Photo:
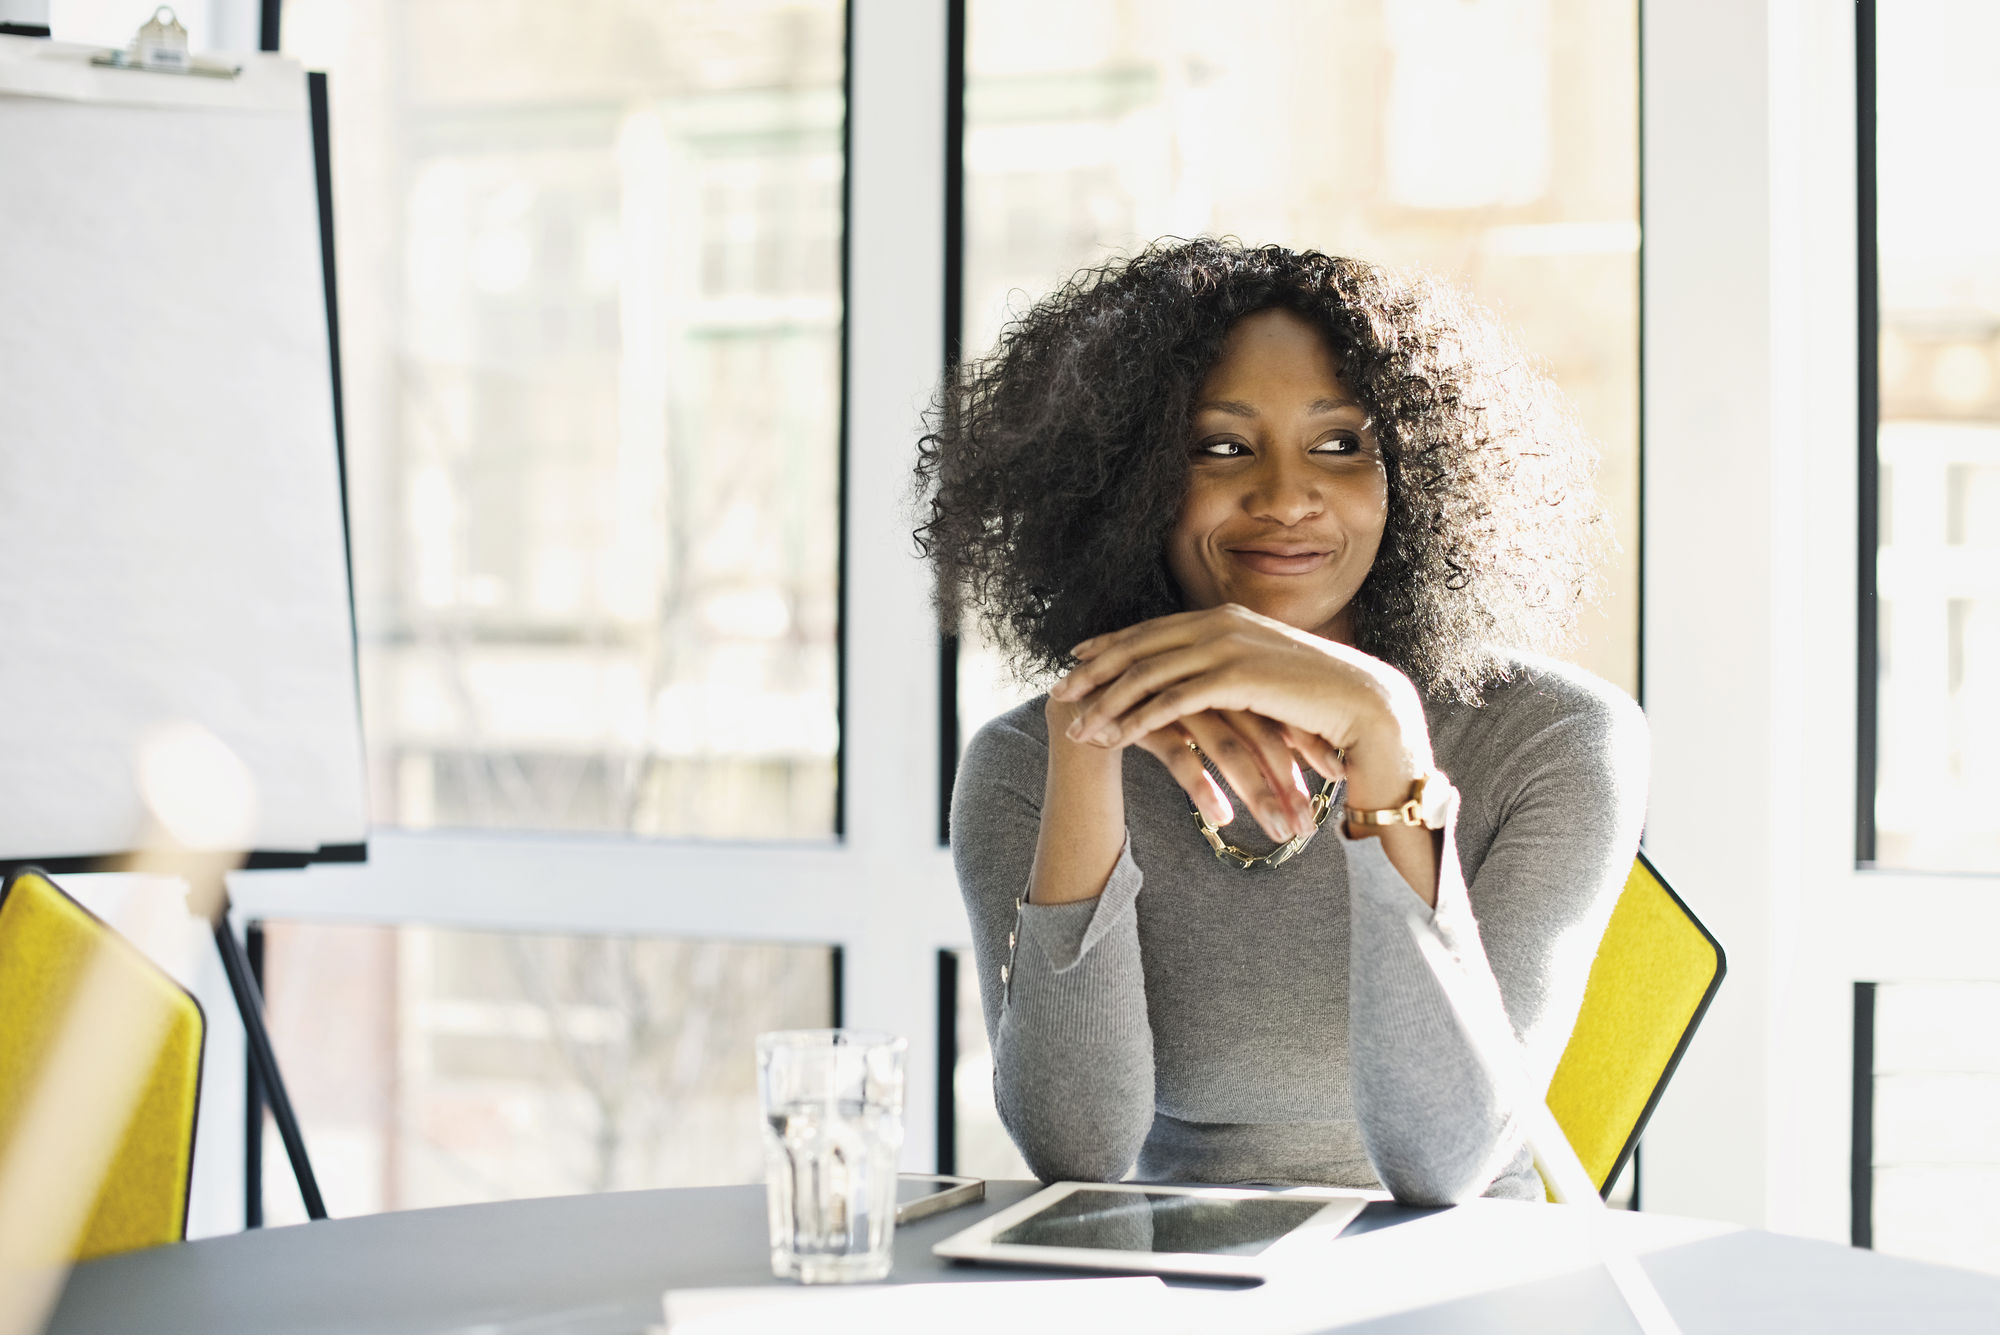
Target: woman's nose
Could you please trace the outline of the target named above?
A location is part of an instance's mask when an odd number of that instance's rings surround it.
[[[1253,514],[1289,527],[1317,514],[1325,507],[1316,470],[1289,465],[1285,461],[1273,460],[1258,470],[1252,489],[1246,498],[1246,507]]]

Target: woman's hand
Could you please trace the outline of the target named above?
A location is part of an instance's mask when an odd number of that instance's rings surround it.
[[[1311,796],[1298,761],[1299,750],[1287,738],[1284,728],[1259,715],[1242,711],[1203,711],[1136,738],[1130,743],[1154,755],[1188,794],[1201,814],[1214,826],[1227,825],[1235,816],[1227,793],[1201,761],[1204,754],[1245,804],[1253,818],[1273,842],[1283,843],[1313,827]],[[1343,773],[1337,757],[1309,758],[1305,761],[1329,779]]]
[[[1300,769],[1278,726],[1256,715],[1208,712],[1133,739],[1130,744],[1154,755],[1188,794],[1198,810],[1214,825],[1224,826],[1234,819],[1234,808],[1227,794],[1188,744],[1191,740],[1216,763],[1226,782],[1242,799],[1268,837],[1281,844],[1311,825],[1310,801]],[[1052,763],[1065,770],[1101,768],[1106,759],[1114,760],[1122,747],[1081,743],[1069,735],[1069,727],[1084,705],[1051,696],[1046,705]],[[1337,776],[1339,769],[1320,769],[1328,778]]]
[[[1066,734],[1073,741],[1114,749],[1136,743],[1160,758],[1212,821],[1217,813],[1203,804],[1201,766],[1185,743],[1197,741],[1274,837],[1280,833],[1256,796],[1266,791],[1281,807],[1279,824],[1301,831],[1309,820],[1307,799],[1291,756],[1296,753],[1327,777],[1345,773],[1353,806],[1392,806],[1405,800],[1415,779],[1432,768],[1431,749],[1420,697],[1402,673],[1367,654],[1230,604],[1156,619],[1087,641],[1075,650],[1082,663],[1051,690],[1052,701],[1076,706]]]

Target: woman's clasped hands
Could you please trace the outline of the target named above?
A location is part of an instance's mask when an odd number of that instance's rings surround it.
[[[1228,796],[1201,762],[1205,754],[1271,840],[1283,842],[1313,829],[1312,806],[1300,762],[1327,779],[1346,778],[1352,802],[1400,803],[1415,777],[1431,770],[1430,744],[1420,697],[1408,679],[1389,664],[1342,643],[1294,628],[1233,603],[1162,617],[1085,641],[1073,651],[1080,663],[1050,690],[1052,728],[1067,718],[1066,737],[1075,743],[1113,749],[1136,745],[1158,758],[1207,820],[1218,827],[1235,818]]]

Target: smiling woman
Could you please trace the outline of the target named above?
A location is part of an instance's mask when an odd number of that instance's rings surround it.
[[[1063,673],[1046,695],[989,723],[968,745],[955,790],[951,841],[972,924],[1000,1113],[1027,1161],[1042,1177],[1238,1181],[1384,1185],[1408,1202],[1541,1193],[1511,1109],[1468,1046],[1410,928],[1432,935],[1514,1027],[1533,1078],[1545,1085],[1574,1022],[1591,956],[1638,840],[1647,756],[1643,718],[1615,687],[1529,652],[1561,643],[1586,592],[1589,452],[1550,388],[1484,317],[1444,288],[1349,259],[1204,240],[1168,243],[1079,277],[1033,308],[942,395],[918,470],[931,504],[919,538],[937,565],[946,616],[968,599],[1026,673]],[[1337,806],[1334,838],[1314,839]]]

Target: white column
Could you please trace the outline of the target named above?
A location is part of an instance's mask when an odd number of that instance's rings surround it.
[[[904,1032],[911,1043],[905,1167],[928,1170],[934,1163],[936,1026],[935,967],[939,905],[956,899],[937,847],[937,653],[926,571],[914,556],[909,495],[921,412],[938,377],[942,360],[945,8],[929,0],[855,0],[852,8],[847,423],[848,429],[844,759],[845,833],[864,906],[864,926],[846,949],[846,1020]]]
[[[1644,7],[1646,693],[1656,752],[1647,844],[1664,872],[1725,945],[1730,975],[1653,1122],[1643,1150],[1643,1199],[1650,1208],[1841,1238],[1846,1235],[1850,995],[1832,909],[1852,880],[1856,594],[1855,231],[1852,7],[1829,0],[1688,0]]]

